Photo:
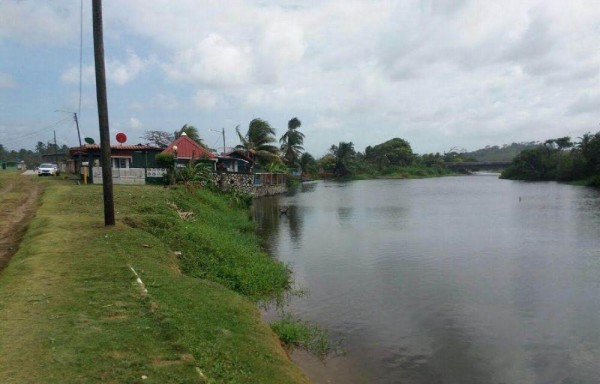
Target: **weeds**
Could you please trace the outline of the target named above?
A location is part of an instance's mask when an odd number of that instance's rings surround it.
[[[332,349],[331,345],[329,341],[328,331],[320,326],[301,320],[288,313],[283,313],[280,319],[272,323],[271,327],[283,343],[290,348],[297,347],[303,348],[319,357],[324,358]]]

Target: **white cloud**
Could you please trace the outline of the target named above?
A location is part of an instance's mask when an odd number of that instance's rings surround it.
[[[569,106],[567,110],[567,115],[573,116],[583,114],[593,114],[597,116],[600,105],[600,92],[587,92],[582,94],[573,102]]]
[[[139,118],[135,117],[130,117],[129,122],[129,126],[133,129],[141,128],[143,126]]]
[[[214,109],[218,102],[218,97],[214,93],[207,90],[200,90],[195,94],[193,99],[194,105],[203,110],[209,110]]]
[[[246,84],[252,80],[253,62],[250,45],[237,44],[213,32],[194,46],[179,52],[171,63],[165,66],[167,74],[172,78],[179,81],[194,81],[202,84],[224,86],[241,85]]]
[[[54,45],[78,40],[80,28],[80,9],[78,5],[74,7],[72,2],[62,1],[45,2],[29,1],[1,1],[0,6],[0,41],[7,40],[15,40],[27,44],[50,44]]]
[[[10,89],[15,88],[17,87],[17,83],[14,78],[10,75],[5,73],[0,72],[0,89]]]
[[[71,66],[61,75],[61,79],[64,83],[71,84],[78,84],[80,77],[80,70],[78,66]],[[83,66],[81,72],[81,76],[82,84],[95,84],[95,70],[94,66]]]
[[[133,52],[129,52],[126,62],[115,58],[107,60],[105,69],[107,80],[119,85],[124,85],[134,79],[148,67],[149,60],[143,60]],[[79,83],[80,73],[79,66],[70,66],[61,76],[61,80],[68,84],[75,84]],[[82,67],[81,74],[81,79],[83,84],[95,84],[95,68],[92,64]]]
[[[168,111],[172,111],[177,109],[181,107],[181,104],[177,97],[171,94],[164,94],[160,93],[153,96],[148,100],[140,101],[133,101],[129,104],[129,108],[134,111],[139,112],[154,110]]]
[[[133,52],[129,52],[127,60],[123,62],[117,59],[109,60],[106,66],[107,78],[118,85],[124,85],[138,76],[145,68],[147,64],[142,60]]]

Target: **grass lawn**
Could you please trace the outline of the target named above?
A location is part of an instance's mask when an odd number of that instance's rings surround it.
[[[282,274],[286,269],[261,252],[246,212],[231,207],[225,198],[206,192],[191,195],[185,189],[168,189],[152,186],[115,186],[115,206],[118,224],[112,228],[103,227],[102,188],[98,186],[79,186],[53,179],[37,181],[47,184],[39,210],[30,225],[18,252],[0,275],[0,383],[307,383],[308,379],[289,360],[269,326],[261,321],[255,302],[269,297],[282,290],[289,277]],[[189,221],[181,219],[177,211],[193,213]],[[135,273],[140,277],[143,287],[138,282]]]

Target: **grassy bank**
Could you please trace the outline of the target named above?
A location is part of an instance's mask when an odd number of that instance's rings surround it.
[[[233,208],[224,197],[202,192],[193,197],[183,190],[148,186],[115,187],[115,204],[118,224],[113,228],[103,227],[101,187],[66,185],[54,180],[41,180],[49,184],[40,207],[27,232],[19,250],[0,278],[0,383],[93,383],[304,383],[309,381],[288,359],[271,329],[260,320],[255,301],[275,295],[288,285],[289,274],[284,266],[274,262],[261,252],[246,213]],[[136,272],[143,285],[137,283]]]

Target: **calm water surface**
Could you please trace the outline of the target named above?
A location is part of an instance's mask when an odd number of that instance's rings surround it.
[[[600,383],[600,193],[596,190],[553,183],[526,183],[501,180],[491,176],[466,176],[419,180],[378,180],[341,183],[321,182],[304,185],[295,195],[257,200],[254,209],[255,217],[273,255],[292,266],[297,284],[309,290],[309,295],[293,299],[289,308],[303,319],[319,323],[328,328],[333,339],[342,341],[347,356],[333,358],[328,365],[329,373],[338,383],[445,383],[468,384],[559,383],[563,384]],[[288,215],[279,216],[277,206],[288,206]]]

